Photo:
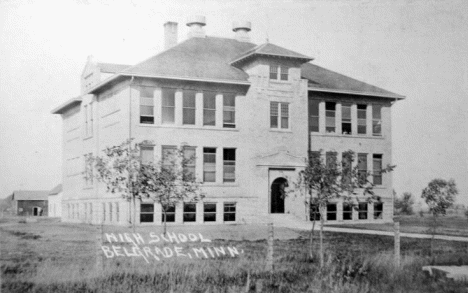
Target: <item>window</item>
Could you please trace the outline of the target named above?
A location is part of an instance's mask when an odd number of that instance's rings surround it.
[[[196,204],[194,203],[184,203],[183,210],[183,222],[196,222]]]
[[[90,222],[93,220],[93,205],[91,202],[89,206],[90,220],[89,218]]]
[[[343,220],[352,220],[353,218],[352,216],[353,212],[353,208],[351,204],[345,202],[344,204],[343,202]]]
[[[175,222],[175,207],[174,205],[170,205],[164,206],[163,204],[162,209],[162,222]]]
[[[152,146],[141,146],[140,148],[141,162],[142,164],[146,164],[151,163],[154,161],[154,147]]]
[[[145,124],[154,124],[154,89],[150,87],[141,87],[139,88],[140,96],[140,123]]]
[[[278,78],[278,74],[279,66],[274,65],[270,65],[270,79],[272,79],[277,80]]]
[[[368,203],[366,202],[362,202],[358,203],[358,219],[360,220],[364,220],[368,219]]]
[[[116,218],[116,222],[119,222],[119,203],[115,203]]]
[[[174,146],[162,146],[162,168],[166,169],[170,169],[174,166],[176,157],[177,148]]]
[[[283,80],[287,81],[288,79],[289,68],[285,67],[280,67],[280,79]]]
[[[111,203],[109,203],[109,221],[112,222],[113,216],[113,204]]]
[[[154,204],[146,204],[142,203],[140,207],[140,221],[141,223],[150,222],[154,222]]]
[[[224,149],[223,152],[223,182],[235,182],[235,171],[236,153],[236,149]]]
[[[325,163],[327,167],[332,166],[337,164],[337,153],[335,152],[326,152],[326,158]]]
[[[351,183],[352,175],[352,166],[351,155],[349,154],[343,153],[342,156],[342,177],[341,179],[343,184],[349,184]]]
[[[335,121],[336,113],[336,103],[334,102],[327,102],[325,103],[326,117],[326,132],[329,133],[335,133],[336,129]]]
[[[203,125],[208,126],[215,126],[216,124],[216,94],[213,92],[204,92],[203,99],[203,108],[204,106],[203,115]]]
[[[226,128],[235,128],[235,100],[236,96],[233,94],[224,94],[223,97],[223,127]]]
[[[216,203],[204,203],[204,222],[216,222]]]
[[[93,110],[93,104],[91,101],[90,103],[86,105],[85,104],[83,109],[85,124],[84,131],[85,133],[84,134],[85,138],[90,137],[93,135]]]
[[[175,122],[175,91],[174,89],[166,88],[162,88],[162,123],[165,124],[174,124]]]
[[[93,162],[91,161],[92,155],[92,153],[89,153],[84,156],[85,166],[85,186],[88,187],[92,187],[93,185]]]
[[[216,180],[216,148],[204,148],[203,153],[203,163],[204,161],[203,170],[203,181],[206,182],[215,182]]]
[[[383,217],[383,203],[379,202],[375,202],[374,205],[374,219],[382,219]]]
[[[317,100],[315,100],[309,99],[309,131],[312,132],[318,132],[320,131],[319,126],[319,103],[321,103]]]
[[[318,221],[320,220],[320,216],[319,205],[317,204],[310,204],[310,221]]]
[[[184,162],[184,166],[183,170],[185,178],[189,180],[194,180],[195,178],[195,162],[196,164],[195,156],[196,148],[187,146],[183,148]]]
[[[271,128],[275,128],[288,129],[289,127],[289,104],[287,103],[270,102],[270,126]]]
[[[342,114],[342,123],[341,121],[342,127],[342,134],[347,135],[351,135],[352,133],[352,129],[351,110],[351,104],[349,103],[342,103],[342,108],[341,106]]]
[[[373,135],[376,136],[380,136],[382,135],[381,130],[381,126],[382,122],[381,119],[381,110],[382,106],[380,105],[373,105],[372,110],[372,123]]]
[[[328,203],[327,206],[327,221],[333,221],[337,220],[337,204],[335,203]]]
[[[289,68],[284,66],[270,65],[270,79],[277,80],[282,80],[286,81],[288,80],[289,72]]]
[[[106,207],[105,203],[102,203],[102,211],[103,209],[102,216],[102,221],[105,222],[106,220]]]
[[[224,222],[236,221],[236,203],[224,203]]]
[[[358,104],[357,107],[358,130],[358,134],[363,134],[364,136],[367,132],[367,105],[363,104]]]
[[[382,154],[373,154],[373,184],[376,185],[382,185]]]
[[[358,153],[358,173],[359,181],[362,185],[363,184],[367,182],[367,154],[365,153]]]
[[[195,125],[196,101],[196,92],[194,91],[188,90],[184,90],[183,93],[183,124],[186,125]]]

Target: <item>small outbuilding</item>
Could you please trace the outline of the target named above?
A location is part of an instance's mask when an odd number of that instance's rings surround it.
[[[48,216],[48,199],[49,191],[41,190],[20,190],[18,191],[14,191],[12,195],[12,202],[14,213],[19,216]]]
[[[48,199],[48,216],[51,217],[61,217],[62,215],[62,184],[59,184],[49,192]]]

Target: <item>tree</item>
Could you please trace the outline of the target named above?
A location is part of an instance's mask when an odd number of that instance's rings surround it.
[[[189,167],[196,157],[187,155],[186,148],[182,147],[173,152],[172,156],[159,164],[149,163],[142,165],[141,173],[139,182],[141,183],[140,193],[142,197],[151,199],[155,202],[161,204],[163,214],[164,234],[166,234],[167,224],[167,212],[169,208],[175,206],[176,204],[187,200],[192,201],[197,201],[205,196],[200,191],[199,187],[200,183],[195,180],[194,170]]]
[[[356,209],[356,205],[358,193],[358,188],[369,203],[375,200],[380,201],[380,198],[373,193],[373,184],[367,179],[371,174],[368,172],[359,169],[359,164],[353,166],[355,155],[353,151],[347,151],[343,153],[343,159],[340,164],[337,159],[337,154],[333,152],[327,153],[326,161],[323,160],[319,152],[311,152],[308,162],[304,170],[300,171],[298,180],[295,185],[297,189],[306,193],[307,198],[305,202],[307,207],[309,207],[309,216],[313,222],[310,233],[309,250],[309,255],[312,259],[313,235],[316,219],[320,217],[320,266],[323,267],[324,263],[323,238],[323,232],[324,220],[327,204],[333,200],[341,197],[347,203]],[[388,166],[380,171],[382,173],[391,172],[395,166]]]
[[[395,196],[394,205],[395,210],[398,214],[402,214],[411,215],[414,213],[413,209],[414,199],[411,193],[409,192],[404,192],[401,198]]]
[[[447,181],[443,179],[434,179],[429,182],[428,186],[423,189],[421,197],[424,199],[429,208],[429,212],[433,215],[433,222],[431,244],[431,256],[433,253],[433,242],[436,231],[438,224],[438,216],[445,216],[448,208],[449,208],[454,204],[455,198],[458,193],[455,181],[451,179]]]
[[[140,151],[140,146],[150,144],[150,142],[144,141],[140,143],[132,143],[133,139],[129,139],[119,145],[105,148],[102,156],[87,156],[87,167],[84,175],[86,180],[94,178],[106,185],[108,192],[115,193],[120,193],[122,197],[133,203],[133,211],[129,216],[129,220],[135,230],[136,218],[136,202],[145,198],[153,199],[153,201],[166,204],[166,208],[168,203],[174,204],[184,200],[190,200],[197,201],[199,193],[199,185],[192,176],[185,175],[187,160],[181,157],[184,153],[183,148],[176,151],[170,159],[168,163],[180,165],[170,168],[163,168],[161,163],[143,162]],[[166,224],[164,230],[166,233]]]

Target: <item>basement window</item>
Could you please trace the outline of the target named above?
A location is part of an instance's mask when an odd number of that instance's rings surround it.
[[[353,211],[352,205],[347,203],[343,203],[343,219],[344,221],[348,220],[352,220],[353,219],[352,215]]]
[[[337,204],[335,203],[330,203],[328,204],[327,205],[327,221],[336,221],[337,219]]]
[[[144,204],[142,203],[140,207],[140,222],[143,223],[150,222],[154,222],[154,204]]]
[[[196,222],[196,204],[194,203],[184,203],[183,210],[183,222]]]
[[[360,202],[358,205],[358,219],[361,220],[367,220],[368,218],[368,203],[366,202]]]
[[[204,222],[216,222],[216,203],[204,203]]]

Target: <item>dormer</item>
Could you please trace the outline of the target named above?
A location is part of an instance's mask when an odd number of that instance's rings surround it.
[[[285,82],[301,79],[301,65],[314,59],[312,58],[270,43],[264,43],[264,44],[257,46],[234,59],[230,64],[241,69],[249,74],[249,76],[256,76],[274,81]]]
[[[97,62],[95,58],[91,55],[87,58],[87,62],[81,76],[81,93],[84,94],[88,92],[88,90],[102,81],[125,69],[129,67],[129,65],[120,64],[116,64]]]

